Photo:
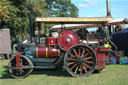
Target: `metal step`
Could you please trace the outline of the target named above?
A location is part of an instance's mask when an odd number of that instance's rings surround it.
[[[58,59],[56,58],[34,58],[31,60],[35,63],[52,63],[56,61]]]
[[[34,66],[34,69],[56,69],[56,66],[52,65],[50,66]]]

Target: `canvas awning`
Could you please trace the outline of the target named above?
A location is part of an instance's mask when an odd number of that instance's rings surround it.
[[[119,19],[115,19],[111,21],[110,21],[105,25],[115,25],[124,24],[128,24],[128,19],[126,18],[123,18]]]
[[[107,23],[93,24],[76,24],[78,25],[74,24],[70,24],[66,25],[68,24],[60,25],[56,25],[51,28],[54,30],[58,30],[63,28],[66,29],[77,29],[86,28],[90,28],[101,27],[106,26],[117,25],[124,24],[128,24],[128,19],[127,18],[124,18],[120,19],[115,19],[107,22]]]

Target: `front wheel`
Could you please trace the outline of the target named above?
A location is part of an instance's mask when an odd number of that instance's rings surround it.
[[[97,61],[96,57],[93,51],[88,46],[82,45],[77,45],[73,47],[68,50],[65,55],[64,60],[64,64],[65,68],[68,72],[69,73],[73,76],[78,77],[86,76],[92,73],[95,69],[97,63],[96,63]]]
[[[11,76],[15,78],[23,78],[29,75],[33,70],[33,63],[32,62],[28,57],[21,55],[20,58],[20,62],[22,66],[16,66],[16,57],[13,57],[8,64],[8,70]]]

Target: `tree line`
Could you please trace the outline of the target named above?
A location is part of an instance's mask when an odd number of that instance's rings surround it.
[[[22,36],[29,37],[30,30],[29,29],[29,15],[32,14],[36,16],[47,17],[78,17],[78,8],[70,1],[72,0],[0,0],[0,29],[5,28],[9,28],[11,32],[11,38],[13,42],[17,36],[20,40],[21,39],[25,38]]]

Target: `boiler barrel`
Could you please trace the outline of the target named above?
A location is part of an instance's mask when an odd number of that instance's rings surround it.
[[[28,49],[32,52],[32,55],[36,58],[56,58],[60,56],[60,50],[52,47],[48,48],[47,46],[32,46]]]

